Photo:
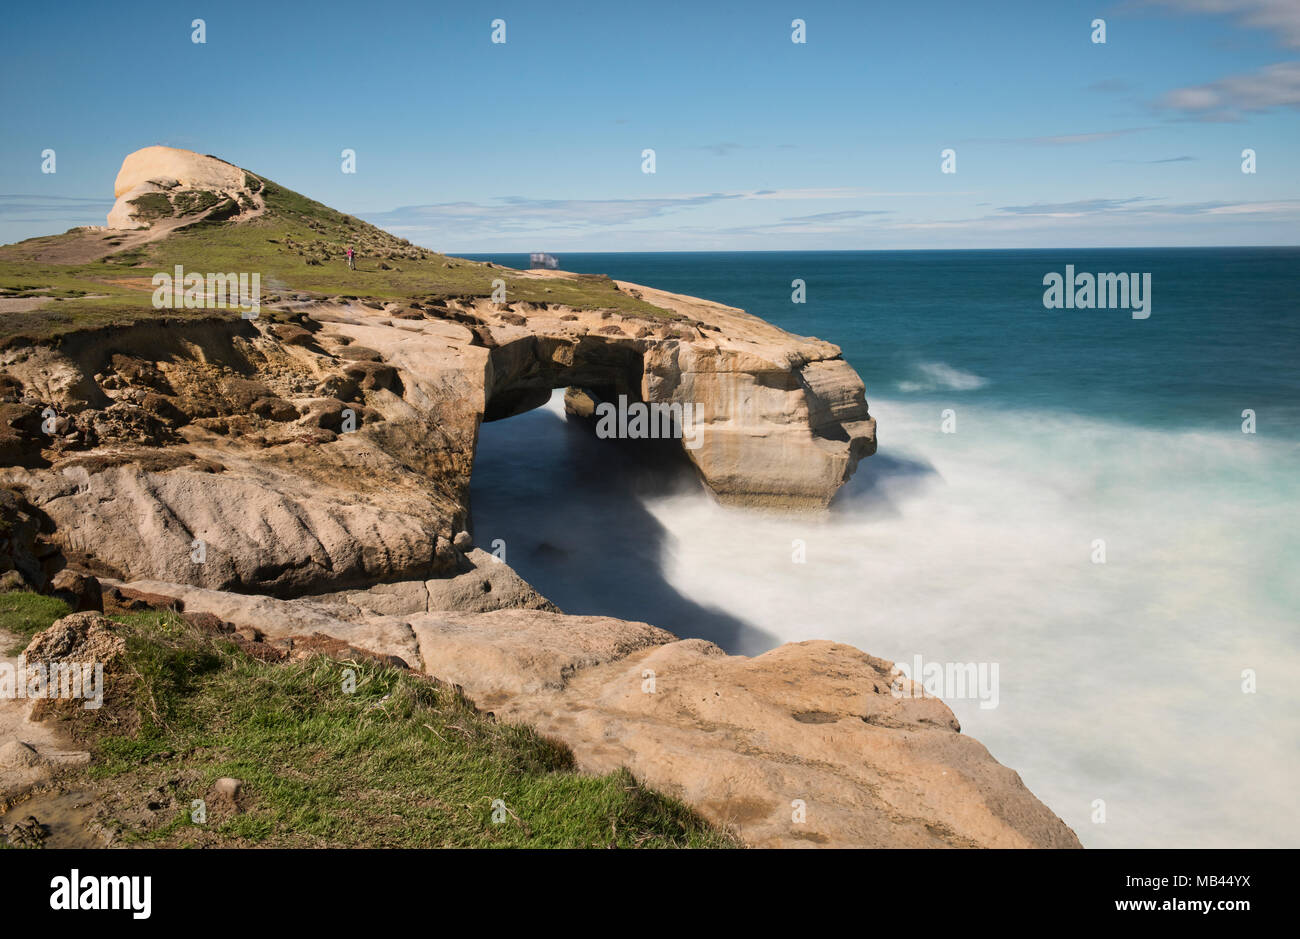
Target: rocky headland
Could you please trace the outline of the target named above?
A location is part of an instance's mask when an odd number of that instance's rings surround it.
[[[795,642],[750,659],[643,623],[565,613],[474,542],[468,494],[480,426],[539,406],[561,388],[575,414],[616,398],[700,407],[698,446],[680,448],[711,492],[726,501],[784,511],[821,510],[876,445],[862,381],[831,343],[793,335],[732,307],[590,275],[517,271],[431,253],[213,157],[153,146],[125,158],[107,226],[0,248],[0,566],[32,590],[69,594],[84,609],[102,608],[106,596],[164,608],[280,648],[322,635],[455,685],[498,720],[528,724],[570,747],[582,769],[600,773],[623,767],[755,846],[916,847],[1078,847],[1074,833],[960,727],[942,700],[893,695],[891,663],[834,642]],[[153,274],[180,266],[199,273],[260,272],[264,294],[257,317],[213,307],[206,283],[193,307],[159,309],[152,304]],[[359,271],[348,271],[341,255],[350,244],[359,247]]]

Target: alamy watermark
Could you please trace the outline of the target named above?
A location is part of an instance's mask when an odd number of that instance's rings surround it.
[[[914,656],[912,664],[896,663],[891,671],[893,678],[890,689],[895,698],[931,696],[947,700],[974,698],[979,700],[981,709],[995,709],[999,701],[999,663],[924,662],[919,654]]]
[[[1043,306],[1048,309],[1132,309],[1132,319],[1147,319],[1151,313],[1152,289],[1152,275],[1148,273],[1100,273],[1096,275],[1084,272],[1076,274],[1074,265],[1066,265],[1064,276],[1054,271],[1045,275],[1042,282],[1048,289],[1043,293]]]
[[[83,709],[96,710],[103,706],[103,663],[56,662],[28,664],[25,656],[19,656],[17,667],[8,662],[0,663],[0,698],[13,699],[55,699],[84,700]]]
[[[109,875],[83,875],[74,867],[67,876],[55,876],[50,882],[51,894],[49,902],[51,910],[62,911],[91,910],[102,911],[109,910],[130,911],[134,920],[150,919],[151,912],[152,879],[150,875],[113,876]]]
[[[186,273],[181,265],[175,265],[174,273],[160,272],[153,275],[152,282],[154,286],[153,305],[156,309],[217,309],[238,308],[242,310],[241,317],[247,319],[256,319],[260,311],[261,300],[260,273]]]
[[[685,447],[693,450],[701,446],[703,429],[700,423],[703,413],[703,406],[699,404],[629,402],[627,395],[619,395],[616,404],[606,401],[601,402],[593,409],[597,419],[596,433],[598,438],[641,439],[682,439]]]

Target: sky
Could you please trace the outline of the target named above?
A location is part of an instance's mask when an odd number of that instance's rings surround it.
[[[915,249],[1300,244],[1300,0],[990,0],[668,2],[253,3],[194,0],[126,3],[9,4],[5,12],[6,54],[0,61],[0,242],[104,222],[122,157],[137,148],[160,143],[213,154],[427,247],[445,252]],[[1255,151],[1256,173],[1241,172],[1246,148]],[[955,173],[941,172],[945,149],[955,150]],[[505,43],[493,43],[493,20],[505,20]],[[806,43],[791,42],[795,19],[804,21]],[[206,43],[192,42],[195,18],[203,18]],[[1105,44],[1093,42],[1095,19],[1105,20]],[[55,173],[41,172],[46,150],[55,151]],[[355,173],[344,172],[343,150],[355,151]],[[655,173],[643,172],[646,149],[654,149]]]

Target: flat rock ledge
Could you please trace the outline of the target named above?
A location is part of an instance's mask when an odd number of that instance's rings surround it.
[[[1080,848],[1076,835],[1028,790],[1015,772],[999,764],[980,743],[963,735],[949,707],[934,697],[899,697],[891,692],[891,663],[837,642],[811,641],[784,645],[757,657],[733,656],[706,640],[682,639],[649,624],[518,607],[470,612],[430,608],[450,595],[421,583],[385,585],[377,605],[356,594],[287,600],[228,593],[157,581],[127,584],[128,589],[172,601],[187,613],[209,613],[236,627],[251,627],[270,641],[320,633],[381,655],[392,655],[430,676],[459,685],[478,707],[508,721],[527,723],[572,748],[583,771],[604,773],[625,765],[649,785],[677,796],[754,847],[925,847]]]

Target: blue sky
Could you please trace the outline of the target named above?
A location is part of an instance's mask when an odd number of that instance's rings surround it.
[[[12,4],[7,8],[0,149],[0,241],[103,222],[123,155],[156,142],[211,153],[437,250],[454,252],[602,250],[733,250],[1282,244],[1300,244],[1300,0],[1012,0],[887,3],[743,2],[239,3]],[[956,174],[940,173],[942,149],[956,150]],[[206,21],[207,43],[191,43],[191,20]],[[1245,147],[1257,151],[1257,173],[1240,172]],[[342,149],[356,150],[356,174],[341,172]],[[807,43],[790,42],[795,17],[807,22]],[[506,20],[506,43],[491,43],[491,21]],[[1092,20],[1106,19],[1106,44],[1092,43]],[[57,173],[41,173],[41,152],[57,153]],[[644,148],[656,150],[656,173],[641,172]]]

